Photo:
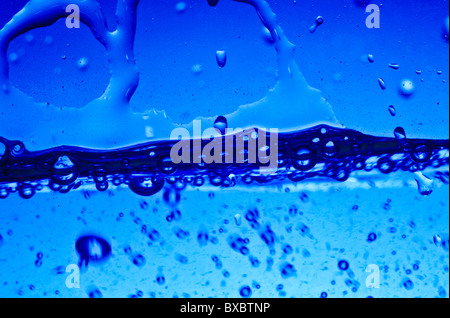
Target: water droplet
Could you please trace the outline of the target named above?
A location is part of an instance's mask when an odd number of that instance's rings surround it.
[[[322,16],[318,16],[315,21],[313,25],[309,28],[310,33],[314,33],[316,31],[317,27],[321,25],[324,21]]]
[[[186,10],[187,6],[186,3],[182,2],[178,2],[175,7],[176,12],[178,13],[182,13]]]
[[[203,69],[202,65],[198,64],[194,65],[191,68],[191,70],[194,74],[199,75],[203,70]]]
[[[223,116],[218,116],[214,123],[214,128],[215,128],[223,135],[225,135],[226,134],[227,126],[228,128],[227,119]]]
[[[392,116],[396,116],[396,110],[394,106],[392,105],[391,104],[388,108],[389,112],[391,115]]]
[[[236,214],[234,217],[235,223],[237,226],[240,226],[242,223],[241,215],[240,214]]]
[[[208,4],[212,7],[216,6],[219,0],[207,0]]]
[[[411,80],[407,79],[403,79],[400,84],[399,90],[400,88],[400,94],[406,97],[407,97],[411,96],[414,92],[415,87],[413,82]]]
[[[216,50],[216,57],[217,63],[220,68],[223,68],[226,64],[227,60],[227,56],[226,52],[222,50],[218,50],[217,52]]]
[[[378,78],[378,82],[381,89],[384,90],[386,89],[386,85],[385,81],[381,78]]]
[[[367,57],[367,58],[370,63],[374,63],[374,56],[372,54],[368,54]]]
[[[405,130],[401,127],[396,127],[394,131],[394,135],[397,140],[402,140],[406,139],[406,135]]]
[[[418,187],[418,190],[421,195],[426,196],[430,195],[433,191],[434,183],[434,181],[426,176],[421,172],[417,171],[418,172],[415,172],[416,177],[415,179],[417,183]]]
[[[263,25],[261,33],[263,38],[266,43],[272,45],[274,42],[274,40],[271,33],[269,29],[264,26]]]
[[[86,70],[89,64],[88,59],[84,57],[80,59],[79,59],[77,63],[78,68],[81,70]]]
[[[394,63],[390,63],[392,64],[388,64],[389,67],[393,69],[397,69],[395,70],[399,69],[399,65]]]

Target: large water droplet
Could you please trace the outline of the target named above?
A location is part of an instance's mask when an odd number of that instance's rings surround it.
[[[394,135],[397,140],[402,140],[406,139],[406,135],[405,130],[401,127],[396,127],[394,131]]]
[[[227,56],[226,52],[222,50],[218,50],[217,52],[216,50],[216,58],[218,66],[222,68],[226,65],[227,60]]]
[[[227,119],[223,116],[218,116],[214,123],[214,128],[215,128],[223,135],[225,135],[226,134],[227,126],[228,128]]]
[[[418,190],[421,195],[426,196],[430,195],[432,193],[434,185],[434,181],[426,176],[421,172],[417,171],[419,172],[415,172],[416,177],[415,179],[417,183],[418,187]]]
[[[407,79],[403,79],[400,84],[400,92],[403,96],[407,97],[411,96],[414,92],[415,87],[413,82],[411,80]]]

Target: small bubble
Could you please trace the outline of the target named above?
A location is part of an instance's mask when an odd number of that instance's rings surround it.
[[[340,260],[338,263],[338,268],[344,271],[346,271],[349,267],[349,263],[345,260]]]
[[[252,292],[250,287],[248,286],[244,286],[242,287],[241,287],[239,292],[241,296],[241,297],[245,298],[249,298],[251,296]]]
[[[404,289],[411,290],[414,288],[414,283],[409,279],[405,279],[403,282],[403,286],[406,288]]]
[[[372,242],[376,240],[377,236],[376,234],[372,232],[372,233],[369,234],[367,240],[368,242]]]
[[[134,265],[136,265],[138,267],[143,267],[145,265],[146,261],[145,257],[143,255],[139,254],[135,255],[132,261]]]

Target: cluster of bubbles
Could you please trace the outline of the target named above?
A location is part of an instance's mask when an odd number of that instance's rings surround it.
[[[279,135],[277,169],[271,174],[260,174],[260,168],[264,165],[258,161],[252,164],[247,160],[243,163],[186,163],[174,164],[170,156],[170,149],[176,142],[153,142],[131,148],[109,152],[67,147],[32,153],[27,151],[22,143],[0,138],[0,198],[5,199],[11,192],[18,192],[22,198],[28,199],[46,186],[54,191],[65,193],[93,183],[98,191],[106,191],[112,185],[116,187],[125,185],[138,195],[151,196],[162,190],[165,184],[173,185],[174,189],[183,190],[187,185],[199,187],[207,183],[219,187],[234,187],[240,182],[245,185],[284,181],[291,182],[300,182],[308,178],[319,177],[332,179],[342,182],[346,181],[354,171],[367,172],[377,169],[385,175],[399,170],[413,172],[421,194],[427,195],[432,192],[433,180],[421,173],[427,168],[436,169],[443,166],[448,166],[449,160],[448,154],[449,140],[436,140],[408,139],[403,128],[399,127],[394,130],[394,138],[368,136],[352,130],[335,128],[324,125],[320,125],[306,130]],[[214,125],[223,135],[228,124],[225,117],[219,116]],[[437,171],[435,175],[448,184],[448,172]],[[164,194],[176,201],[176,192]],[[173,219],[178,216],[175,210],[167,217]],[[272,150],[266,145],[266,153]]]

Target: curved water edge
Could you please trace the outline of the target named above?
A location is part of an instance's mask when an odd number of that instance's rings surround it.
[[[398,133],[395,138],[369,136],[353,130],[335,128],[330,126],[321,125],[305,130],[279,134],[257,129],[243,131],[228,135],[218,135],[213,138],[157,141],[109,151],[66,146],[30,153],[22,142],[0,139],[3,150],[0,157],[0,198],[7,198],[10,193],[18,192],[22,198],[29,199],[37,192],[47,189],[58,192],[66,193],[72,190],[86,189],[93,185],[99,192],[116,187],[127,186],[135,193],[142,196],[151,196],[159,192],[167,183],[183,190],[187,185],[201,187],[208,184],[216,187],[229,188],[238,185],[249,186],[253,184],[266,185],[284,183],[296,184],[311,179],[334,180],[343,183],[356,173],[360,179],[366,175],[376,179],[372,174],[385,175],[400,171],[413,172],[421,194],[428,195],[432,192],[433,180],[421,173],[425,170],[444,183],[448,183],[449,140],[409,139]]]
[[[139,83],[139,71],[136,66],[133,48],[136,29],[136,12],[139,0],[120,0],[115,14],[118,22],[116,30],[109,30],[101,5],[96,0],[79,0],[75,1],[61,0],[32,0],[9,21],[0,32],[0,100],[3,105],[14,105],[14,107],[3,107],[2,128],[1,136],[11,139],[19,139],[27,143],[36,150],[67,144],[88,147],[110,149],[152,140],[167,139],[173,130],[180,127],[167,117],[164,112],[151,109],[144,113],[133,113],[128,105]],[[35,102],[29,97],[15,88],[9,80],[9,66],[7,56],[7,50],[10,42],[18,36],[36,28],[48,26],[60,19],[67,17],[66,7],[70,5],[78,5],[82,14],[80,19],[92,32],[95,38],[105,47],[110,68],[110,82],[104,94],[81,109],[63,108]],[[272,38],[272,44],[277,53],[279,78],[275,87],[268,92],[266,97],[253,103],[238,106],[234,112],[225,115],[231,127],[250,128],[256,127],[261,128],[275,127],[281,131],[290,131],[325,124],[341,128],[331,106],[321,95],[320,91],[310,87],[297,65],[294,58],[295,47],[287,38],[276,20],[276,16],[265,0],[250,0],[242,1],[234,0],[252,5]],[[198,118],[204,126],[211,127],[217,116]],[[46,130],[39,129],[36,119],[47,124]],[[80,130],[79,127],[90,127],[90,130]],[[192,125],[180,125],[187,128]]]

